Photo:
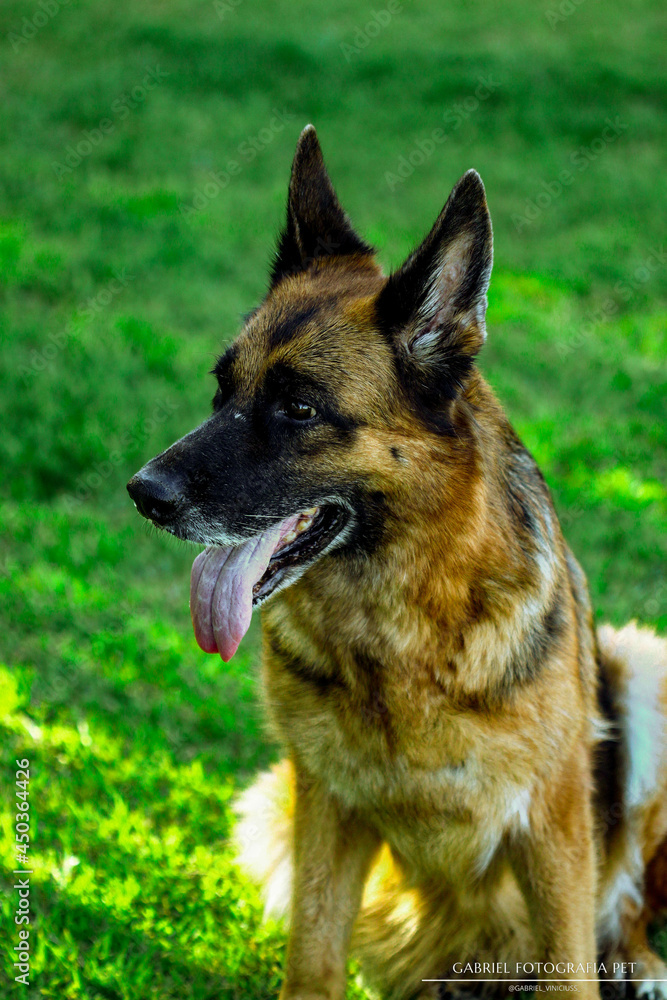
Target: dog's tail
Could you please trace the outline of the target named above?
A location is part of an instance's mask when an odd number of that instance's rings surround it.
[[[624,797],[626,807],[631,810],[645,805],[663,792],[667,773],[667,641],[657,636],[652,629],[639,627],[634,620],[619,630],[605,624],[597,631],[601,659],[602,681],[608,685],[618,718],[616,722],[622,748]]]
[[[622,819],[619,829],[624,833],[621,851],[617,847],[610,857],[616,866],[616,876],[602,895],[599,912],[599,925],[611,939],[622,940],[624,927],[632,926],[637,905],[651,919],[667,912],[667,736],[667,642],[648,628],[641,628],[633,621],[618,631],[607,624],[598,630],[601,682],[608,690],[607,703],[612,706],[615,735],[619,746],[617,784],[619,800],[613,807],[615,820]]]
[[[293,768],[289,760],[284,760],[259,776],[251,786],[240,796],[235,805],[237,820],[234,837],[237,854],[236,860],[254,882],[262,887],[265,906],[265,916],[277,919],[289,918],[292,878],[292,847],[295,785]]]

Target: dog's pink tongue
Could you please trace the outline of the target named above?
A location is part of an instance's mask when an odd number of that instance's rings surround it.
[[[237,546],[218,547],[211,546],[198,555],[194,561],[191,574],[190,607],[196,640],[204,651],[212,653],[219,652],[224,661],[229,661],[236,651],[249,626],[252,613],[252,589],[266,571],[271,557],[282,538],[297,523],[298,514]]]

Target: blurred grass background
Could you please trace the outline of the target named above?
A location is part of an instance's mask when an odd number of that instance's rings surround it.
[[[33,949],[31,987],[4,981],[1,995],[94,1000],[252,1000],[276,995],[284,942],[279,928],[261,925],[256,893],[235,874],[225,847],[232,791],[275,754],[263,731],[256,695],[257,624],[230,665],[197,650],[186,609],[191,550],[147,530],[126,496],[124,483],[141,464],[208,414],[211,362],[263,294],[274,238],[283,216],[289,167],[298,132],[310,120],[316,124],[334,183],[358,228],[379,247],[386,267],[396,265],[433,222],[455,180],[471,165],[484,177],[497,239],[484,368],[552,487],[567,536],[589,575],[597,615],[618,624],[630,618],[667,627],[667,551],[664,192],[664,9],[659,0],[615,4],[509,0],[499,8],[482,2],[371,4],[236,0],[3,2],[0,13],[0,243],[2,426],[0,434],[0,726],[3,733],[1,858],[12,869],[14,758],[31,758]],[[4,960],[15,942],[15,892],[0,894]],[[433,129],[447,136],[429,152]],[[366,995],[352,977],[349,997]]]

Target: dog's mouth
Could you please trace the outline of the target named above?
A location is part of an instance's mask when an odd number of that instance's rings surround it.
[[[343,507],[333,504],[325,504],[301,511],[238,545],[210,546],[195,559],[192,569],[191,586],[191,610],[196,639],[202,649],[208,652],[219,652],[225,661],[231,658],[248,628],[253,609],[279,589],[294,582],[314,562],[327,551],[343,530],[348,520],[348,513]]]
[[[313,507],[301,512],[297,517],[296,524],[287,531],[273,551],[267,567],[261,578],[253,585],[253,608],[271,595],[289,574],[290,568],[307,565],[314,561],[340,533],[347,519],[346,513],[342,508],[332,504],[328,504],[321,507]]]

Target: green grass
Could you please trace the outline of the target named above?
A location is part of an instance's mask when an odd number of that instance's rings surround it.
[[[126,1000],[255,1000],[276,995],[285,941],[279,928],[262,924],[257,895],[232,868],[227,842],[232,792],[277,753],[264,732],[256,691],[257,625],[229,666],[197,650],[186,611],[190,551],[146,530],[127,499],[123,484],[142,463],[208,413],[211,360],[263,293],[274,235],[282,219],[288,172],[297,133],[314,120],[336,185],[357,226],[379,247],[386,266],[395,265],[433,221],[456,178],[472,165],[484,176],[495,226],[496,261],[483,366],[554,491],[567,536],[589,575],[597,615],[619,624],[631,617],[667,629],[666,266],[661,215],[665,98],[659,0],[615,6],[587,0],[552,26],[554,3],[405,3],[375,39],[363,28],[386,4],[253,2],[85,0],[60,6],[25,44],[15,39],[42,7],[6,0],[0,11],[0,249],[2,418],[0,532],[0,729],[3,736],[1,857],[12,870],[14,758],[31,759],[33,949],[31,986],[3,982],[2,997]],[[400,184],[386,179],[439,127],[448,137]],[[17,939],[9,879],[0,895],[4,961]],[[66,156],[92,132],[95,144],[67,171]],[[601,139],[607,118],[618,124],[613,142]],[[132,96],[150,70],[156,86]],[[482,100],[474,97],[482,76],[490,84]],[[206,195],[211,170],[223,178]],[[353,979],[348,996],[364,995]]]

